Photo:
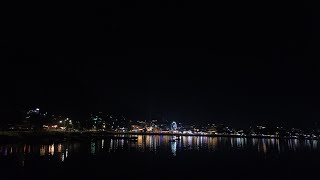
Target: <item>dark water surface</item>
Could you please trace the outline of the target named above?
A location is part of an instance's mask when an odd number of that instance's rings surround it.
[[[315,179],[320,179],[320,142],[316,140],[240,138],[183,136],[177,142],[170,142],[171,136],[147,135],[140,135],[136,142],[125,139],[116,139],[110,138],[64,141],[55,141],[45,140],[34,142],[24,142],[12,144],[0,144],[0,173],[2,178],[61,179],[210,179]]]

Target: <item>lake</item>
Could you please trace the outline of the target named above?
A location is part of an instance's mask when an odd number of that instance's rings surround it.
[[[191,136],[181,136],[180,140],[171,141],[172,136],[148,135],[138,135],[136,139],[129,139],[121,135],[113,137],[104,137],[97,139],[67,140],[53,140],[45,139],[36,141],[7,144],[0,144],[0,173],[2,178],[60,179],[62,178],[83,179],[184,179],[282,179],[320,179],[320,174],[318,170],[320,166],[320,144],[318,140],[243,138],[219,137]]]

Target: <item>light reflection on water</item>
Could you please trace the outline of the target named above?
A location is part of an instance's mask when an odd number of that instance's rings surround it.
[[[216,152],[228,152],[234,150],[250,151],[265,156],[271,153],[275,153],[307,151],[320,151],[318,140],[281,139],[246,138],[234,137],[216,137],[194,136],[181,136],[180,140],[172,141],[172,136],[146,135],[138,135],[136,141],[132,141],[129,139],[123,139],[119,138],[112,139],[108,138],[91,140],[92,141],[74,142],[48,143],[28,144],[12,144],[0,145],[0,157],[7,157],[11,156],[19,159],[19,165],[23,167],[25,164],[25,160],[31,155],[47,159],[51,159],[63,162],[67,160],[69,155],[76,154],[82,149],[90,149],[85,153],[93,155],[98,155],[103,153],[110,154],[120,151],[123,152],[151,152],[156,153],[168,152],[175,156],[179,156],[179,153],[186,151],[197,151],[213,153]]]

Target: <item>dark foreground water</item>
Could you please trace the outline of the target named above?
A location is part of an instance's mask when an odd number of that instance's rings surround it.
[[[133,142],[127,139],[115,139],[109,138],[66,141],[55,141],[45,140],[33,142],[24,142],[12,144],[0,144],[0,178],[21,179],[101,179],[221,179],[304,179],[320,179],[320,142],[316,140],[272,139],[209,137],[183,136],[180,141],[170,142],[170,136],[155,136],[142,135],[138,137],[137,142]]]

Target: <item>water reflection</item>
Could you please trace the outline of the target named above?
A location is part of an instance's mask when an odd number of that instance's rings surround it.
[[[45,160],[51,160],[65,163],[70,155],[78,153],[81,149],[81,153],[86,153],[95,156],[102,154],[107,154],[111,155],[117,152],[129,152],[133,151],[144,152],[151,152],[155,154],[166,152],[168,152],[174,156],[179,156],[179,152],[193,151],[197,151],[214,153],[218,151],[223,152],[230,152],[230,150],[235,150],[255,152],[259,155],[263,156],[267,156],[274,153],[278,154],[289,151],[293,152],[306,151],[320,151],[318,140],[281,139],[245,138],[211,137],[183,136],[178,140],[172,141],[172,136],[146,135],[140,135],[132,140],[122,135],[123,138],[113,138],[95,139],[87,141],[77,142],[44,143],[32,144],[12,144],[0,145],[0,162],[2,157],[11,157],[18,160],[17,166],[25,167],[27,161],[33,158],[41,158]]]
[[[91,142],[91,154],[93,154],[94,156],[96,149],[96,142],[92,141]]]
[[[175,155],[176,157],[177,143],[177,142],[171,142],[171,151],[174,157]]]
[[[108,141],[111,143],[105,143],[106,140],[103,140],[105,144],[109,144],[109,152],[114,152],[121,149],[127,149],[132,151],[136,151],[145,152],[147,151],[156,153],[160,151],[171,150],[172,154],[176,154],[177,150],[182,151],[196,151],[205,150],[209,152],[231,150],[229,149],[247,150],[251,150],[255,151],[260,154],[264,155],[275,152],[279,153],[289,151],[315,150],[319,151],[318,141],[316,140],[283,139],[259,138],[244,138],[236,137],[238,138],[218,137],[192,136],[182,136],[180,140],[176,140],[175,142],[171,142],[172,136],[145,135],[141,135],[137,137],[137,142],[132,142],[128,140],[122,139],[112,139]]]
[[[40,156],[45,156],[45,148],[46,146],[45,145],[41,145],[40,150]]]
[[[50,155],[54,155],[54,144],[50,144],[52,145],[49,145],[49,153]]]

